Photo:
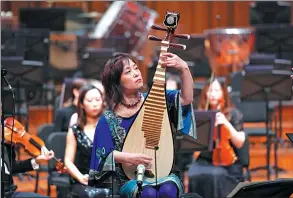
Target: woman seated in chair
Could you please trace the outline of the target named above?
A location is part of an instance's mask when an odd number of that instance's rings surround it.
[[[65,154],[65,164],[71,176],[72,188],[72,193],[73,197],[92,197],[93,193],[94,194],[104,193],[95,188],[88,187],[88,175],[89,171],[91,154],[95,129],[97,123],[103,111],[104,107],[104,103],[101,92],[99,89],[92,85],[86,85],[80,89],[79,94],[77,108],[77,123],[71,126],[68,131],[67,138]]]
[[[147,166],[152,162],[152,158],[146,155],[139,153],[132,153],[122,152],[122,148],[124,140],[142,105],[147,95],[140,92],[143,86],[143,82],[141,73],[133,58],[128,54],[118,54],[107,62],[103,73],[102,82],[105,88],[107,103],[110,108],[104,112],[100,119],[96,129],[92,154],[90,176],[89,182],[93,185],[102,181],[108,173],[114,170],[120,187],[119,192],[120,196],[124,198],[131,198],[136,197],[138,188],[136,180],[129,180],[122,169],[121,164],[127,163],[136,167],[140,164]],[[167,100],[166,101],[171,122],[175,123],[175,128],[188,135],[195,137],[195,125],[192,108],[193,90],[193,80],[186,62],[174,54],[168,53],[162,55],[164,60],[162,65],[179,69],[182,86],[181,92],[177,90],[167,90],[166,93]],[[183,192],[183,185],[176,173],[172,172],[170,175],[158,180],[157,182],[151,182],[143,181],[141,196],[143,198],[176,198],[181,196]]]
[[[218,125],[220,125],[222,130],[228,130],[229,140],[229,144],[232,147],[230,155],[235,154],[233,159],[237,160],[232,163],[220,164],[222,165],[216,164],[221,158],[217,158],[216,153],[210,152],[196,152],[195,155],[196,161],[193,162],[188,172],[189,182],[189,192],[194,192],[205,198],[214,197],[226,197],[236,186],[239,182],[243,180],[243,166],[241,162],[241,149],[244,149],[244,145],[246,138],[243,128],[243,121],[241,112],[234,108],[231,102],[226,86],[221,83],[216,79],[212,82],[207,84],[204,88],[201,94],[199,110],[206,110],[206,102],[208,102],[208,110],[216,110],[220,111],[216,114],[215,123],[215,133],[217,133]],[[223,154],[220,150],[220,155]]]

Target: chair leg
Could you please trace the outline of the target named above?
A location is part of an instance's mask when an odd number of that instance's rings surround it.
[[[47,196],[50,196],[51,192],[51,189],[50,188],[51,186],[48,180],[47,189]]]
[[[34,192],[37,193],[38,192],[39,178],[39,171],[37,171],[36,174],[36,181],[35,188]]]
[[[247,169],[247,179],[250,183],[251,181],[251,174],[249,169]]]

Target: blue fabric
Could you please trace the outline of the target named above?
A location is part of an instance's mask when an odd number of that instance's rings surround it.
[[[109,171],[115,171],[119,178],[122,185],[120,192],[120,194],[127,194],[129,198],[136,194],[137,188],[136,181],[128,179],[122,170],[120,164],[115,164],[112,150],[122,151],[124,140],[131,125],[135,119],[138,113],[128,118],[123,118],[117,115],[112,110],[107,110],[101,117],[96,128],[92,152],[90,171],[89,184],[96,183],[91,181],[99,181],[104,174]],[[192,104],[184,106],[179,105],[180,103],[180,91],[176,90],[168,91],[167,89],[166,94],[168,112],[177,112],[176,120],[169,120],[172,122],[177,124],[177,129],[183,133],[196,138],[196,128]],[[165,182],[171,181],[171,182],[175,183],[179,191],[179,195],[183,193],[183,185],[179,178],[176,175],[172,174],[158,182],[159,185]],[[152,184],[144,182],[143,186],[148,185],[155,185],[155,183]]]

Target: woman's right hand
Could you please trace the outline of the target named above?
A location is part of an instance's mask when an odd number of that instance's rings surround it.
[[[130,153],[128,156],[128,162],[136,166],[140,164],[142,164],[146,166],[146,167],[151,165],[152,159],[152,158],[146,155],[142,154],[134,153]]]
[[[88,181],[89,175],[87,174],[82,175],[79,179],[79,181],[81,184],[88,185]]]

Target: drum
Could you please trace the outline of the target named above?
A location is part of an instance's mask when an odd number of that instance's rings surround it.
[[[228,77],[230,73],[235,72],[242,70],[243,66],[248,62],[250,54],[253,51],[255,39],[254,29],[250,28],[220,28],[218,29],[212,29],[204,31],[205,39],[205,52],[209,60],[210,66],[216,77]]]
[[[90,35],[91,38],[100,39],[104,40],[102,47],[109,48],[115,48],[119,51],[135,54],[140,50],[148,36],[150,29],[158,15],[155,11],[148,8],[138,3],[130,1],[114,1],[106,11],[91,34]],[[125,48],[120,48],[125,46]]]

